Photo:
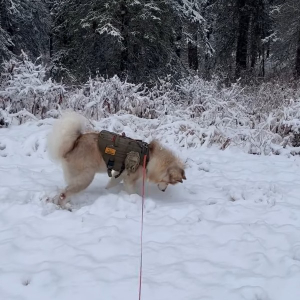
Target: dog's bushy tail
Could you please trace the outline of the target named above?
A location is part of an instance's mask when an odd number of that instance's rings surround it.
[[[77,139],[82,133],[85,127],[86,123],[84,117],[74,112],[65,112],[60,119],[56,120],[53,126],[52,130],[48,136],[47,143],[47,147],[49,154],[52,159],[57,161],[61,161],[68,152],[73,148],[74,144]]]

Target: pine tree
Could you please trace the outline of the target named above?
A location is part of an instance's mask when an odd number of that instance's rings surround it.
[[[197,49],[201,41],[200,34],[204,21],[199,12],[199,6],[196,1],[185,1],[185,5],[169,0],[141,0],[137,1],[127,0],[101,0],[86,1],[62,0],[57,2],[52,11],[54,16],[53,45],[54,55],[52,60],[53,64],[53,74],[63,73],[74,74],[79,81],[85,81],[89,75],[94,76],[98,73],[110,77],[116,74],[135,82],[147,82],[155,80],[168,74],[181,74],[184,70],[181,59],[180,41],[182,37],[193,36],[190,40],[191,49],[190,68],[197,69],[198,54]],[[183,30],[189,19],[193,20],[194,32],[187,32]],[[195,9],[192,9],[191,2],[194,2]]]
[[[47,6],[44,0],[1,0],[0,5],[0,56],[7,58],[13,55],[20,55],[22,50],[26,51],[33,59],[41,55],[48,56],[48,35],[50,23],[50,18]]]
[[[298,78],[300,77],[300,2],[297,0],[279,0],[281,1],[276,1],[272,11],[272,15],[275,21],[276,27],[275,35],[276,41],[273,46],[273,54],[276,59],[275,63],[276,63],[278,71],[282,72],[283,71],[288,74],[292,69],[292,73]]]

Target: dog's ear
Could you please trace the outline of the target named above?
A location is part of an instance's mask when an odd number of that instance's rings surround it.
[[[185,174],[183,169],[177,166],[173,166],[168,169],[169,178],[169,182],[172,184],[179,183],[177,182],[183,183],[183,180],[186,180]]]

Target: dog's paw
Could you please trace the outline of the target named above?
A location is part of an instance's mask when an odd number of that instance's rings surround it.
[[[66,200],[63,196],[62,198],[62,193],[51,198],[49,196],[46,201],[46,202],[55,204],[60,209],[65,209],[71,212],[72,210],[72,205],[68,202],[66,202]]]
[[[61,208],[69,211],[72,212],[72,207],[71,203],[67,202],[69,203],[67,203],[63,206],[61,206]]]
[[[125,184],[125,192],[129,195],[139,194],[137,193],[139,192],[137,192],[135,187],[133,186],[126,186]]]
[[[110,181],[106,184],[105,189],[107,190],[113,187],[113,186]]]
[[[58,205],[59,203],[60,197],[61,196],[57,195],[53,197],[48,197],[46,201],[46,202],[51,203]]]

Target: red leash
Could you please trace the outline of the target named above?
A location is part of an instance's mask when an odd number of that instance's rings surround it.
[[[140,254],[140,267],[139,286],[139,300],[141,300],[142,281],[142,273],[143,255],[143,231],[144,215],[144,211],[145,193],[145,185],[146,169],[146,165],[147,155],[144,155],[143,166],[143,176],[142,195],[142,207],[141,226],[141,232],[140,241],[141,245]]]

